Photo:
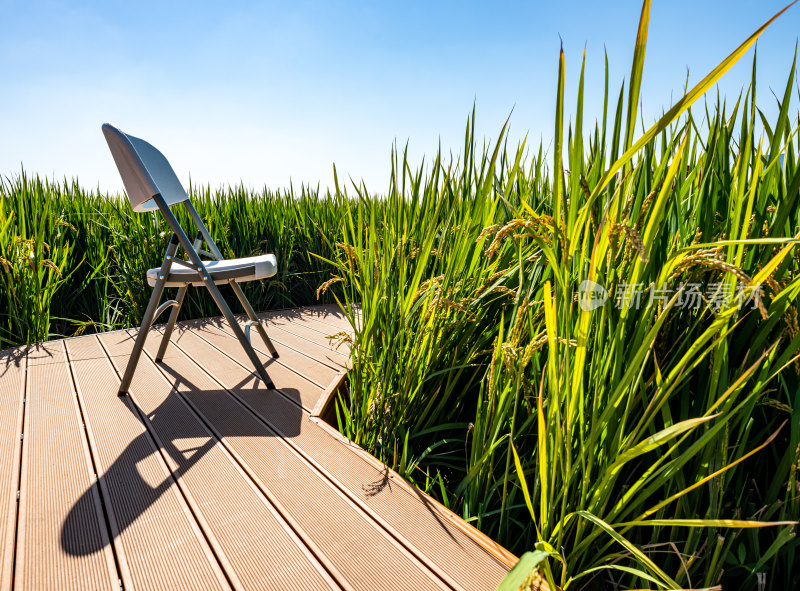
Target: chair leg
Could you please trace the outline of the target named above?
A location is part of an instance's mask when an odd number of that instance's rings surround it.
[[[161,194],[155,194],[153,199],[157,205],[182,246],[190,261],[197,269],[205,286],[209,291],[216,304],[231,327],[234,334],[238,339],[259,376],[269,389],[274,389],[274,384],[268,374],[235,318],[216,285],[208,274],[204,264],[190,240],[180,225]],[[184,203],[189,203],[187,199]]]
[[[162,361],[167,348],[185,296],[188,289],[188,284],[179,288],[176,298],[177,304],[171,312],[169,319],[165,328],[165,332],[162,338],[155,360],[158,362]],[[196,251],[202,244],[202,233],[198,231],[193,245]]]
[[[234,334],[239,341],[249,358],[259,376],[266,385],[269,390],[274,389],[275,387],[264,366],[259,359],[256,353],[230,309],[219,291],[218,287],[209,279],[205,279],[204,283],[209,290],[218,307],[229,324]]]
[[[168,320],[155,360],[158,362],[162,361],[169,343],[175,325],[185,296],[188,289],[188,284],[179,288],[176,298],[177,305],[173,307]]]
[[[240,285],[234,281],[231,281],[230,284],[233,290],[243,307],[249,319],[256,323],[256,329],[264,342],[273,358],[278,358],[279,354],[278,353],[262,324],[251,305],[245,296]]]
[[[173,234],[161,267],[161,274],[154,287],[147,307],[143,316],[143,320],[121,382],[118,393],[121,397],[127,393],[144,346],[146,338],[153,321],[166,281],[178,243],[178,238]]]

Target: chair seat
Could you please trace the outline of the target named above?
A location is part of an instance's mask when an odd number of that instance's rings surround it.
[[[277,261],[274,253],[256,256],[218,261],[203,261],[206,268],[215,284],[226,283],[232,280],[239,283],[268,278],[274,276],[277,272]],[[166,280],[165,287],[179,287],[187,284],[202,285],[202,281],[198,273],[178,259],[174,259],[169,275]],[[147,270],[147,280],[150,286],[154,286],[159,276],[161,267]]]

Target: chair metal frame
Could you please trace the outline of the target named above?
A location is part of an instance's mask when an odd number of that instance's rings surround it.
[[[274,384],[253,348],[250,338],[250,330],[253,325],[274,359],[279,356],[263,325],[235,279],[227,280],[249,319],[243,331],[201,259],[201,254],[216,260],[225,260],[185,191],[167,200],[160,191],[152,191],[159,188],[155,179],[166,173],[162,170],[149,175],[147,164],[137,152],[131,139],[155,152],[163,161],[154,164],[168,167],[168,173],[174,177],[174,173],[166,160],[157,150],[142,140],[127,135],[106,123],[103,127],[135,211],[152,210],[151,202],[156,205],[173,232],[160,268],[160,272],[156,281],[119,388],[119,396],[127,393],[143,350],[147,335],[155,320],[168,308],[172,308],[156,357],[157,363],[162,361],[167,348],[185,296],[191,281],[179,287],[176,297],[159,305],[179,244],[189,260],[181,260],[181,263],[195,270],[243,348],[259,376],[269,389],[275,389]],[[170,207],[170,202],[174,204],[181,203],[185,206],[198,232],[193,243],[180,225]],[[125,178],[132,173],[124,167],[131,162],[137,167],[136,174],[145,175],[149,190],[143,196],[130,194],[142,191],[141,187],[133,184],[140,179]],[[128,143],[121,148],[112,145],[110,134],[124,138]],[[208,247],[208,251],[200,249],[204,242]],[[123,157],[133,159],[121,163]],[[119,149],[125,149],[121,157]],[[171,182],[178,182],[176,176]]]

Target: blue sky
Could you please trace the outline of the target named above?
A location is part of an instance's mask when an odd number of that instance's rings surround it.
[[[285,187],[289,182],[331,185],[333,162],[343,178],[363,179],[372,192],[387,190],[391,143],[408,144],[412,163],[442,147],[457,153],[463,143],[465,120],[476,102],[479,138],[494,139],[511,111],[510,138],[551,143],[553,132],[558,49],[563,38],[566,61],[567,118],[574,116],[576,89],[584,44],[587,52],[585,117],[592,122],[602,109],[604,45],[608,52],[612,95],[629,72],[641,1],[505,2],[229,2],[52,2],[0,0],[3,22],[0,50],[3,83],[0,92],[0,175],[18,174],[21,164],[29,172],[57,178],[78,178],[83,185],[116,192],[122,187],[99,128],[105,120],[148,140],[166,153],[182,180],[218,185],[242,182],[253,187]],[[681,96],[687,70],[693,85],[782,6],[784,1],[653,0],[641,99],[646,123]],[[800,28],[800,3],[773,24],[758,42],[759,104],[768,115],[775,112],[770,89],[782,96]],[[750,78],[752,52],[724,78],[719,88],[731,102]]]

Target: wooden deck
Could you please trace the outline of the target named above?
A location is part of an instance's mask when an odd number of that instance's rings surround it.
[[[277,361],[259,352],[279,390],[270,391],[256,378],[241,347],[218,319],[180,323],[162,364],[153,362],[160,326],[150,336],[127,398],[116,395],[136,331],[121,331],[48,342],[41,346],[0,351],[0,590],[269,589],[411,590],[416,589],[493,590],[516,560],[514,556],[411,486],[316,416],[327,393],[341,380],[349,357],[332,348],[326,336],[349,329],[345,318],[332,307],[312,307],[264,314],[267,330],[281,355]]]

